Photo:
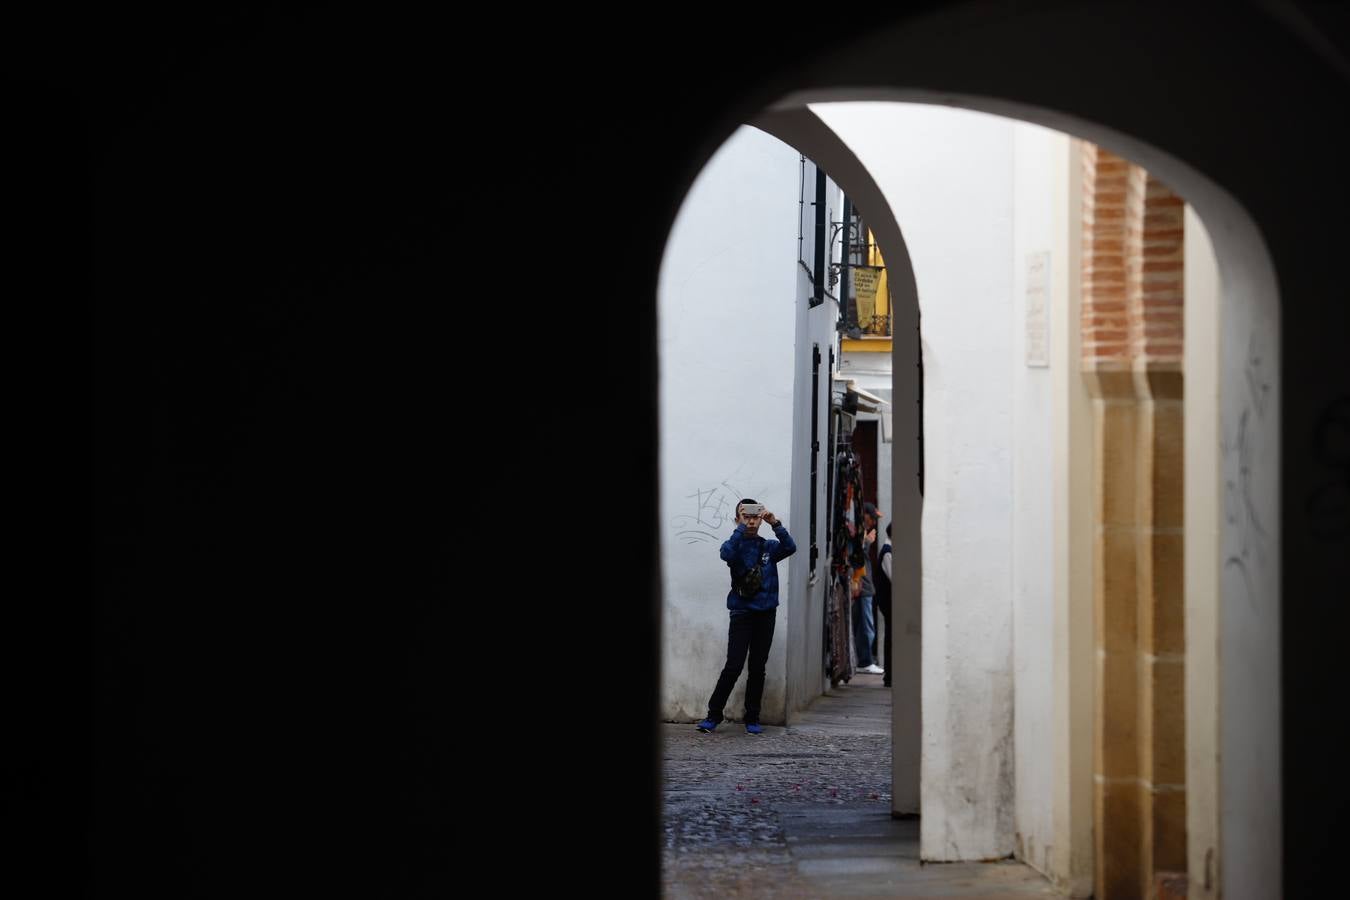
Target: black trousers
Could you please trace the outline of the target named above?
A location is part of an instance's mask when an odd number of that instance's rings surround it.
[[[749,656],[749,668],[745,696],[745,723],[759,723],[766,668],[775,626],[776,609],[762,610],[730,611],[727,658],[709,703],[708,718],[717,724],[723,721],[725,704]]]
[[[874,599],[874,603],[884,617],[884,633],[883,642],[885,663],[883,681],[884,685],[890,685],[892,681],[893,662],[892,657],[892,629],[891,598],[890,589],[878,592]],[[875,647],[875,638],[873,646]]]

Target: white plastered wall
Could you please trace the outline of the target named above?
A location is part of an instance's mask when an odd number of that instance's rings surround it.
[[[881,187],[906,237],[923,313],[925,402],[924,413],[926,483],[922,524],[923,641],[921,787],[921,856],[931,860],[982,859],[1008,855],[1015,844],[1012,508],[1013,453],[1014,135],[1017,125],[1008,120],[958,110],[898,104],[830,104],[811,107],[854,150]]]
[[[796,261],[799,213],[800,153],[761,131],[744,126],[721,147],[696,180],[676,220],[661,268],[658,307],[661,497],[662,519],[657,524],[663,559],[663,641],[661,719],[671,722],[700,719],[726,657],[728,572],[717,551],[732,529],[734,504],[742,496],[753,496],[784,516],[790,509],[798,281]],[[780,607],[777,633],[769,660],[762,714],[765,723],[784,723],[788,611]],[[724,711],[731,718],[741,717],[745,679],[743,674]],[[780,602],[794,590],[788,563],[779,563]],[[621,436],[624,410],[615,410],[614,434]],[[622,486],[613,486],[606,495],[622,498]],[[801,530],[787,523],[799,543]]]

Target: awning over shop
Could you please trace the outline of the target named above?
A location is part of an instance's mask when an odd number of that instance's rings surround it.
[[[859,387],[850,380],[849,387],[859,398],[858,407],[860,411],[877,413],[881,411],[882,406],[890,407],[890,403],[882,398]]]
[[[883,407],[890,407],[890,402],[860,387],[855,379],[845,377],[836,372],[833,376],[836,392],[852,392],[857,398],[857,408],[858,412],[875,413],[880,413]]]

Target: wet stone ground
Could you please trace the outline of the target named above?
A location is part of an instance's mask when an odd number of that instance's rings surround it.
[[[822,731],[766,726],[762,736],[747,735],[739,723],[725,722],[712,734],[701,734],[691,725],[664,725],[663,881],[667,897],[763,896],[770,885],[773,896],[794,896],[794,864],[784,818],[814,808],[873,807],[877,816],[890,818],[890,753],[888,734],[830,734]]]
[[[986,862],[924,864],[919,860],[919,821],[891,818],[890,728],[892,694],[876,675],[858,674],[849,685],[835,686],[818,698],[787,727],[766,726],[762,736],[747,735],[742,724],[726,721],[712,735],[700,734],[692,724],[663,724],[663,894],[669,898],[829,898],[838,897],[985,898],[1042,898],[1055,894],[1047,879],[1028,867],[1009,859]]]

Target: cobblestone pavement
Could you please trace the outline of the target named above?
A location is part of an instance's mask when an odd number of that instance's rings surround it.
[[[726,721],[712,734],[700,734],[692,724],[664,724],[662,890],[668,898],[880,896],[1046,896],[1049,885],[1031,870],[1014,863],[920,867],[917,856],[917,821],[890,819],[890,692],[862,676],[822,697],[791,727],[766,726],[763,735],[749,736],[739,722]]]
[[[788,807],[871,805],[879,815],[890,816],[890,755],[887,735],[835,735],[766,726],[763,736],[748,736],[739,723],[726,722],[712,735],[701,734],[691,725],[665,725],[664,839],[663,872],[671,897],[752,896],[756,884],[787,885],[795,879],[781,815]]]

